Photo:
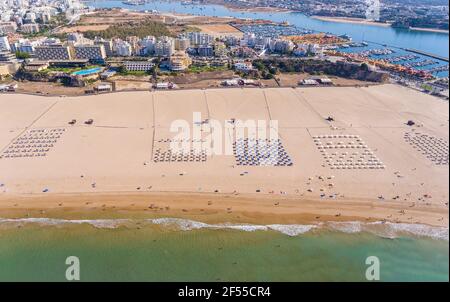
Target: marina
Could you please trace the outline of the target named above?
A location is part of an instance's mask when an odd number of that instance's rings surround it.
[[[339,49],[345,52],[356,53],[373,49],[388,48],[395,51],[395,55],[406,55],[414,53],[420,55],[420,60],[424,60],[432,54],[439,60],[438,66],[428,66],[429,72],[438,77],[448,77],[448,72],[445,67],[439,67],[448,64],[449,48],[448,49],[449,35],[445,33],[425,32],[420,32],[397,28],[375,26],[366,24],[351,24],[318,20],[296,12],[281,12],[277,11],[263,12],[256,12],[238,11],[219,5],[205,5],[192,2],[188,4],[177,1],[154,1],[133,6],[133,10],[146,11],[154,11],[196,15],[201,16],[231,17],[238,18],[267,20],[281,24],[289,24],[289,27],[268,27],[269,36],[272,30],[274,34],[280,30],[304,33],[311,32],[315,33],[320,32],[351,37],[353,41],[346,43],[348,47]],[[121,1],[107,0],[87,1],[88,5],[99,8],[123,7],[128,8]],[[264,27],[247,28],[243,27],[242,30],[254,30],[260,32],[264,32]],[[377,50],[379,58],[389,59],[387,54],[383,54],[384,51]],[[426,70],[428,68],[420,68]]]
[[[404,50],[411,52],[420,54],[426,56],[438,59],[444,61],[449,62],[449,58],[434,54],[419,50],[415,49],[407,48]]]
[[[366,42],[367,46],[349,47],[339,47],[337,51],[349,54],[353,54],[361,58],[379,61],[381,63],[386,63],[393,64],[414,70],[426,72],[437,77],[448,77],[448,62],[444,60],[437,60],[439,59],[432,60],[426,55],[416,52],[412,52],[405,49],[382,45],[374,42]]]

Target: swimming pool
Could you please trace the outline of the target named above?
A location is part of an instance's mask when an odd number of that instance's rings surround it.
[[[77,71],[72,73],[72,75],[79,76],[85,76],[101,72],[102,68],[101,67],[98,67],[94,68],[88,69]]]

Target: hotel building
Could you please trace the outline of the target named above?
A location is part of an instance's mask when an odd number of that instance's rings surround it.
[[[151,70],[155,65],[155,64],[149,61],[124,61],[123,64],[126,70],[129,71],[143,71],[147,72]]]
[[[75,57],[78,59],[87,59],[91,61],[102,61],[106,58],[106,54],[105,49],[103,45],[77,45],[74,47],[75,51]]]
[[[49,45],[47,46],[37,46],[35,49],[35,53],[36,57],[40,60],[70,60],[72,59],[72,55],[68,46],[58,45]]]

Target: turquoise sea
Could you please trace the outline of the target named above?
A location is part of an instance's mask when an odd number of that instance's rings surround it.
[[[80,281],[365,281],[366,257],[377,256],[380,262],[380,281],[449,281],[449,241],[429,237],[401,236],[390,239],[368,232],[349,233],[325,230],[305,232],[294,236],[272,229],[264,230],[260,228],[198,228],[186,223],[180,228],[163,225],[126,224],[113,226],[99,220],[96,224],[80,223],[57,223],[53,221],[47,224],[33,223],[0,223],[0,281],[65,281],[66,257],[75,256],[80,260]]]

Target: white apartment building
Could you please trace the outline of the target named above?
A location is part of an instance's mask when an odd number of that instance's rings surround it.
[[[171,37],[163,36],[158,39],[158,40],[155,45],[155,50],[154,52],[155,56],[169,57],[174,53],[175,49],[174,41]]]
[[[124,57],[133,55],[132,54],[132,49],[131,45],[127,42],[122,40],[115,40],[113,43],[113,47],[114,53],[118,56]]]
[[[5,50],[10,51],[11,49],[8,39],[6,36],[2,36],[4,37],[0,37],[0,51],[3,50]]]
[[[143,71],[147,72],[151,70],[155,65],[155,64],[149,61],[124,61],[123,64],[126,70],[129,71]]]
[[[254,33],[245,33],[243,37],[240,41],[240,46],[243,47],[247,46],[248,47],[254,47],[256,39],[256,37]]]
[[[180,38],[175,39],[175,50],[180,51],[184,51],[188,48],[190,47],[190,40],[188,38],[182,37]]]
[[[0,22],[0,34],[4,34],[13,33],[17,30],[17,26],[15,22]]]
[[[39,24],[34,23],[31,23],[27,24],[23,24],[20,28],[23,33],[26,33],[31,34],[39,32],[40,29]]]
[[[144,55],[148,55],[153,54],[155,50],[156,38],[152,36],[148,36],[144,38],[139,42],[141,49],[141,54]]]
[[[189,32],[188,35],[188,37],[192,46],[202,45],[206,45],[212,43],[214,39],[214,37],[210,35],[204,33],[198,32]]]
[[[67,40],[68,42],[74,44],[72,45],[79,44],[85,45],[88,44],[92,44],[92,41],[84,37],[85,36],[81,33],[68,33],[67,36]]]
[[[242,71],[247,72],[253,70],[253,67],[251,62],[237,62],[234,64],[234,68],[238,71]]]

